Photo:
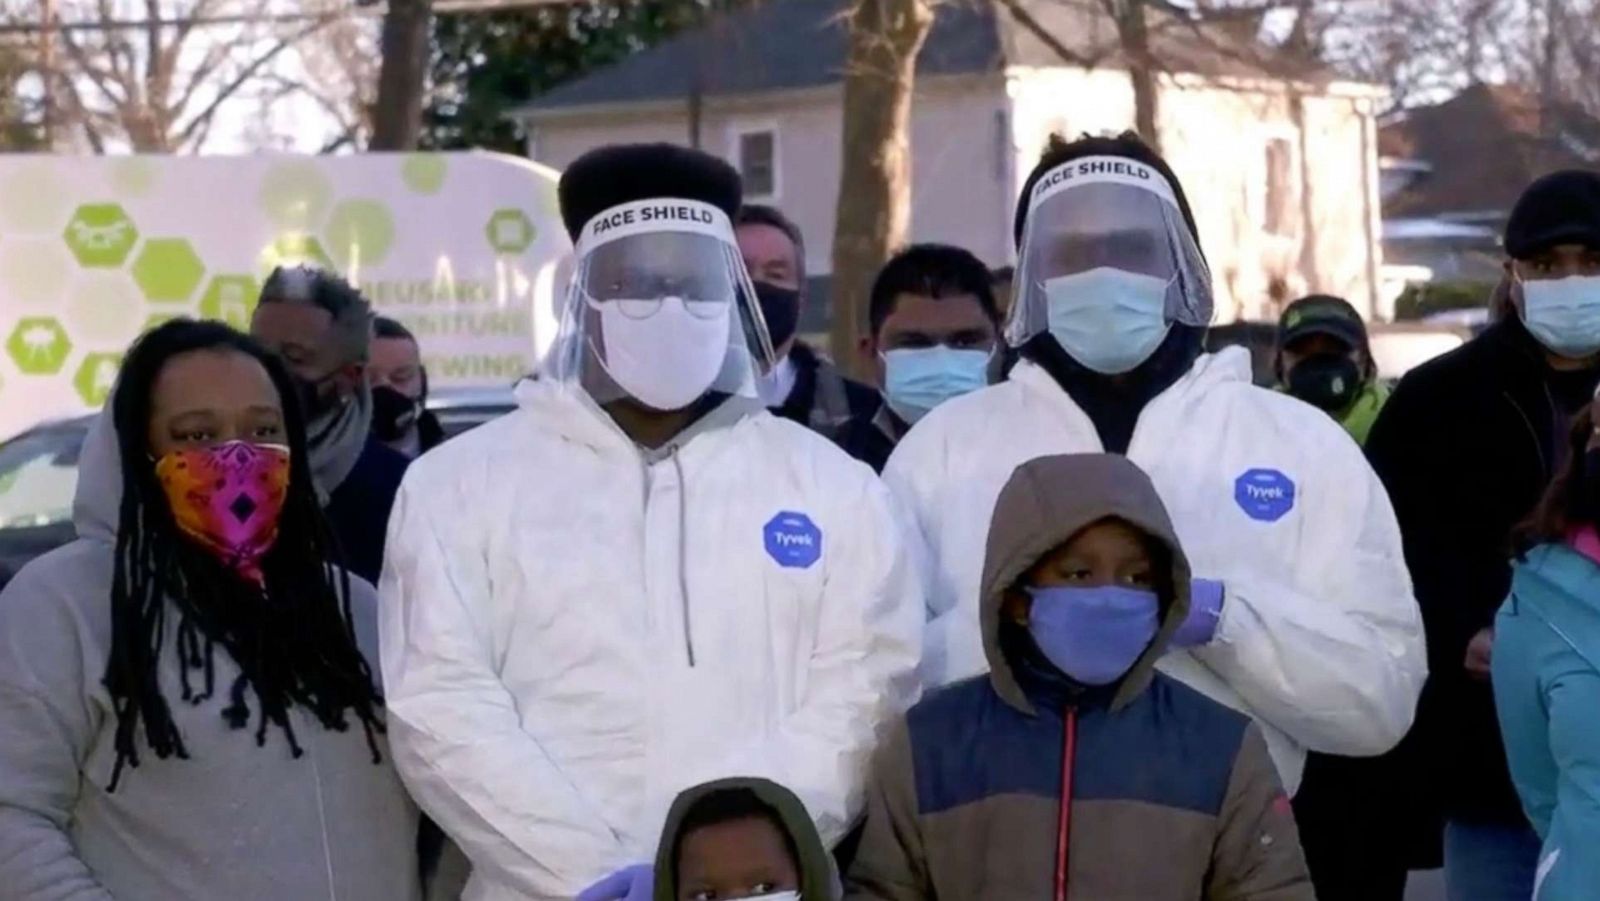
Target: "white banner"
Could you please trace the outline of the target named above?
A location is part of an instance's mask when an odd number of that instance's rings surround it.
[[[180,315],[220,319],[247,330],[261,282],[274,265],[307,262],[337,270],[360,288],[380,314],[397,319],[417,334],[434,386],[506,385],[534,369],[538,357],[553,339],[570,247],[556,204],[557,172],[518,158],[485,153],[217,157],[108,157],[0,156],[0,329],[7,351],[0,358],[0,438],[42,421],[87,412],[101,406],[127,345],[152,324]]]

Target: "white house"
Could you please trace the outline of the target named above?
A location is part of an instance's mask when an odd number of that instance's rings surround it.
[[[1152,29],[1152,47],[1168,72],[1161,77],[1159,126],[1165,155],[1183,181],[1197,217],[1217,288],[1219,320],[1274,318],[1277,302],[1312,290],[1342,295],[1369,313],[1375,308],[1382,262],[1376,112],[1385,94],[1373,86],[1340,81],[1313,67],[1292,67],[1249,36],[1167,20]],[[841,77],[846,51],[842,0],[767,0],[539,97],[515,114],[527,127],[529,156],[560,169],[594,145],[656,140],[696,145],[732,161],[743,173],[749,199],[778,205],[805,230],[812,275],[827,274],[841,164]],[[1119,62],[1112,22],[1067,0],[1017,0],[1017,4],[942,5],[919,59],[912,117],[913,194],[911,240],[961,244],[995,267],[1015,261],[1012,228],[1015,201],[1049,134],[1121,132],[1135,121],[1132,85]]]

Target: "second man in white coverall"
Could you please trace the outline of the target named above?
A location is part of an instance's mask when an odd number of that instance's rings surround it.
[[[997,495],[1018,465],[1038,456],[1107,451],[1124,454],[1148,473],[1164,499],[1197,576],[1190,620],[1160,667],[1171,676],[1258,719],[1289,792],[1297,788],[1307,749],[1346,755],[1379,755],[1401,740],[1411,722],[1426,668],[1420,622],[1390,501],[1354,442],[1319,409],[1252,385],[1249,356],[1240,349],[1202,356],[1200,340],[1212,314],[1210,278],[1183,190],[1164,162],[1133,135],[1053,143],[1026,184],[1016,219],[1021,262],[1006,338],[1023,356],[1006,382],[950,401],[929,414],[898,446],[884,477],[909,513],[908,535],[927,551],[929,622],[923,676],[933,686],[975,675],[985,667],[976,605],[986,535]]]
[[[623,897],[584,889],[599,881],[648,896],[648,867],[670,803],[682,790],[720,777],[763,776],[793,789],[816,819],[824,841],[839,841],[862,812],[864,771],[880,724],[913,699],[923,606],[916,578],[906,563],[889,494],[872,472],[811,431],[767,413],[755,395],[755,377],[770,361],[770,344],[732,231],[741,185],[731,167],[697,152],[666,145],[599,149],[574,163],[560,181],[561,212],[576,242],[576,269],[560,333],[538,380],[521,384],[518,410],[439,448],[412,465],[396,505],[382,590],[382,663],[395,761],[416,799],[472,859],[469,901]]]

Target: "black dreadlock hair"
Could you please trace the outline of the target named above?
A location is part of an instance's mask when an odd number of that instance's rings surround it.
[[[108,790],[115,791],[126,766],[138,767],[140,755],[136,740],[141,722],[148,747],[160,759],[189,757],[158,681],[170,613],[176,613],[175,647],[183,702],[198,706],[214,696],[214,651],[219,644],[239,668],[222,715],[232,729],[244,729],[252,719],[245,692],[253,687],[257,703],[256,745],[264,747],[269,725],[279,726],[294,757],[303,755],[288,714],[291,706],[306,708],[327,730],[346,731],[349,711],[360,720],[375,764],[382,761],[376,737],[384,728],[371,669],[356,645],[351,617],[349,576],[338,565],[336,547],[312,488],[303,415],[297,404],[294,382],[280,362],[250,338],[221,323],[177,319],[139,338],[126,357],[110,409],[118,439],[123,481],[111,599],[113,636],[105,680],[116,713],[116,761]],[[154,384],[167,363],[176,356],[199,351],[240,354],[255,360],[267,371],[282,401],[290,454],[291,475],[276,544],[263,560],[264,588],[250,583],[180,534],[152,464],[148,438]]]
[[[677,198],[696,200],[720,208],[731,220],[738,215],[742,198],[742,183],[738,172],[718,158],[696,150],[668,144],[606,145],[585,153],[566,168],[558,184],[559,205],[568,234],[575,242],[592,218],[616,206],[642,200]]]
[[[1017,246],[1021,245],[1034,186],[1047,174],[1070,161],[1092,156],[1113,156],[1134,160],[1152,168],[1162,176],[1171,186],[1184,221],[1203,256],[1197,225],[1182,184],[1166,160],[1140,138],[1136,133],[1129,131],[1114,137],[1085,135],[1069,143],[1061,134],[1052,134],[1038,163],[1025,182],[1017,204],[1014,219],[1014,239]]]

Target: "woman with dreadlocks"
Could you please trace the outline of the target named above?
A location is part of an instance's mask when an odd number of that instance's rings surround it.
[[[92,429],[81,457],[75,512],[79,540],[26,566],[0,596],[0,897],[92,901],[304,901],[412,901],[420,895],[415,860],[417,813],[388,761],[380,701],[369,660],[376,660],[374,591],[336,567],[307,466],[305,430],[288,373],[250,339],[220,324],[178,320],[148,333],[129,352],[109,409]]]

